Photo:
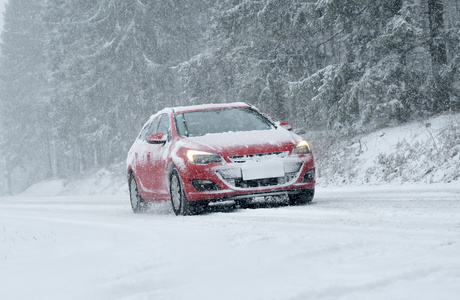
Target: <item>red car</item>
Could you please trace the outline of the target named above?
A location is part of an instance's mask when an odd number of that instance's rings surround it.
[[[193,213],[213,202],[232,200],[242,206],[249,204],[254,197],[273,196],[288,196],[291,204],[301,204],[309,202],[313,199],[315,186],[315,169],[313,155],[306,140],[292,132],[292,128],[288,123],[278,122],[268,115],[251,105],[244,103],[230,103],[168,108],[164,109],[153,115],[143,127],[129,152],[127,160],[127,174],[132,209],[136,213],[144,211],[147,201],[171,201],[175,215],[185,215]]]

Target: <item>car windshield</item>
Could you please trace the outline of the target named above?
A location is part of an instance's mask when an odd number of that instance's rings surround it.
[[[273,124],[264,116],[252,108],[246,107],[241,108],[231,108],[206,110],[187,112],[176,115],[176,124],[179,135],[192,137],[218,133],[247,131],[260,130],[269,130],[275,128]]]

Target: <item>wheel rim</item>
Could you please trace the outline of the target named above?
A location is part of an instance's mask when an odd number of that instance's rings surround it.
[[[136,182],[134,178],[131,178],[130,187],[130,198],[132,207],[135,211],[138,209],[140,200],[139,199],[139,195],[137,186]]]
[[[178,175],[173,175],[171,179],[171,198],[173,207],[175,211],[178,211],[180,209],[181,201],[181,189],[179,180],[177,176]]]

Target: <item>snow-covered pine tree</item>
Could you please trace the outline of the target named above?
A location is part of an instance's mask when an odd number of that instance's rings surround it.
[[[315,23],[322,33],[324,41],[319,43],[330,49],[324,53],[330,63],[324,68],[292,85],[292,96],[301,98],[305,93],[304,106],[313,108],[307,110],[314,114],[309,119],[315,119],[315,125],[352,133],[374,129],[397,122],[402,122],[421,114],[426,114],[429,97],[427,93],[427,77],[426,62],[429,54],[424,47],[424,37],[423,24],[424,12],[418,0],[370,1],[352,1],[345,7],[342,0],[317,1]]]
[[[460,111],[460,1],[454,0],[446,0],[444,3],[445,34],[444,34],[448,59],[448,63],[444,74],[445,80],[449,83],[450,99],[445,110],[454,111]]]
[[[96,166],[104,166],[119,160],[124,156],[141,121],[136,119],[141,116],[145,117],[146,108],[155,109],[156,104],[151,102],[152,90],[152,75],[149,68],[155,64],[154,60],[156,40],[154,29],[148,27],[147,18],[148,5],[138,1],[72,1],[48,0],[47,24],[50,37],[48,46],[53,80],[54,94],[52,100],[54,111],[55,137],[59,155],[58,164],[59,174],[66,175],[86,170]]]
[[[47,25],[50,36],[48,47],[50,55],[50,67],[52,71],[54,94],[52,98],[53,106],[55,140],[58,148],[59,158],[57,163],[59,174],[65,175],[86,170],[95,166],[105,166],[123,159],[142,122],[151,114],[161,108],[178,102],[180,90],[177,84],[177,76],[173,67],[197,52],[197,35],[202,34],[199,29],[203,8],[203,2],[186,0],[166,1],[80,0],[82,1],[49,0],[47,7]]]
[[[2,39],[0,62],[0,118],[3,131],[0,148],[6,183],[5,185],[8,193],[15,193],[36,182],[51,176],[49,132],[50,125],[49,118],[49,88],[44,44],[45,34],[42,19],[43,1],[31,0],[10,0],[7,4],[4,19],[4,28],[1,35]]]
[[[288,101],[289,82],[298,80],[310,72],[313,65],[318,63],[317,54],[311,39],[314,31],[310,25],[311,11],[313,4],[309,1],[292,1],[270,0],[251,1],[245,0],[236,1],[220,0],[213,5],[212,26],[204,49],[201,54],[193,58],[189,62],[182,64],[181,73],[185,82],[185,93],[195,99],[208,102],[244,101],[255,104],[264,109],[272,112],[275,117],[285,119],[289,116],[293,116],[293,121],[302,117],[301,108],[294,101]]]

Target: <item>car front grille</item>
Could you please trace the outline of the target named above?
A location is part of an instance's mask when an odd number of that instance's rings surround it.
[[[297,173],[288,173],[283,177],[271,178],[267,178],[252,180],[244,180],[240,178],[231,180],[227,180],[227,183],[233,185],[234,187],[241,188],[251,188],[262,187],[275,186],[285,184],[291,181],[297,177]]]
[[[241,170],[238,168],[227,170],[222,170],[216,172],[229,187],[243,188],[250,188],[261,187],[274,186],[286,184],[293,181],[297,179],[303,164],[301,163],[293,163],[284,165],[285,173],[284,177],[265,178],[250,180],[243,180]]]
[[[289,153],[286,151],[282,152],[274,152],[270,153],[252,154],[250,155],[232,156],[227,157],[234,163],[244,163],[250,161],[259,161],[267,159],[276,158],[283,158],[287,157]]]

